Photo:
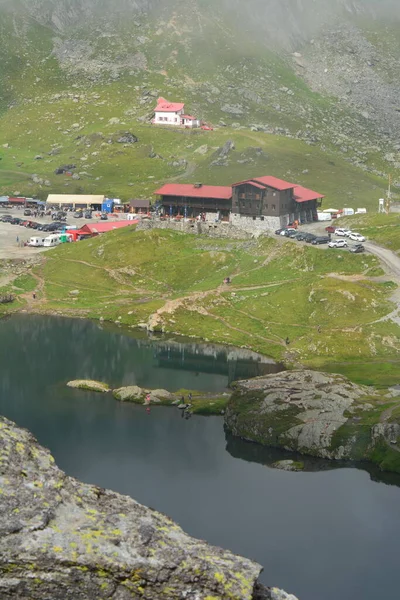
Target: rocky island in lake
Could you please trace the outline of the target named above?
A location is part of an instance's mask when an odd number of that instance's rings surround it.
[[[383,470],[400,472],[400,401],[395,390],[383,390],[354,384],[341,375],[316,372],[309,370],[295,370],[242,381],[235,384],[235,390],[228,404],[225,416],[226,427],[233,435],[268,446],[275,447],[328,459],[341,460],[366,460],[376,463]]]

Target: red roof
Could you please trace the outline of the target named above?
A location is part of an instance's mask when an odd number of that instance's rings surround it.
[[[157,107],[155,108],[155,112],[178,112],[184,109],[184,103],[178,103],[170,102],[165,99],[161,97],[157,100]]]
[[[245,184],[248,184],[261,189],[267,186],[281,191],[289,189],[294,189],[294,197],[297,202],[306,202],[311,200],[322,199],[324,196],[312,190],[277,178],[272,176],[267,176],[263,177],[260,177],[234,184],[234,187]]]
[[[223,186],[211,186],[203,185],[200,187],[196,187],[191,184],[167,184],[153,193],[162,196],[177,196],[193,198],[202,198],[221,199],[230,200],[232,197],[232,191],[231,187]]]
[[[91,233],[89,234],[98,233],[104,233],[112,230],[121,228],[133,225],[138,223],[138,220],[129,220],[131,221],[123,220],[125,221],[113,222],[103,222],[92,224],[87,224],[82,227],[81,230],[82,233]]]
[[[296,186],[294,189],[294,195],[296,202],[306,202],[312,200],[320,199],[324,198],[324,195],[322,195],[310,189],[300,186]]]
[[[282,191],[287,189],[291,189],[295,187],[295,184],[290,183],[272,176],[266,176],[262,177],[257,177],[250,180],[244,181],[234,185],[234,186],[241,185],[245,183],[251,184],[255,185],[255,183],[259,183],[272,188]],[[259,185],[255,187],[260,187]]]
[[[186,114],[182,115],[182,118],[189,120],[197,120],[196,117],[189,115],[184,115]]]

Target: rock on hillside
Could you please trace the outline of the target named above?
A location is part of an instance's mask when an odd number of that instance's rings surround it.
[[[36,600],[47,598],[54,600],[101,599],[125,600],[137,598],[156,600],[156,598],[197,600],[210,599],[292,598],[278,591],[266,589],[256,582],[262,568],[256,563],[189,537],[169,518],[137,503],[133,499],[91,485],[87,485],[65,475],[55,464],[50,452],[39,445],[32,435],[4,418],[0,419],[0,597]]]
[[[384,469],[400,471],[400,454],[397,450],[397,445],[400,441],[400,423],[392,416],[399,403],[390,393],[384,396],[372,388],[354,384],[342,376],[305,370],[301,371],[290,371],[239,382],[227,408],[225,418],[227,428],[234,435],[269,446],[276,447],[329,459],[371,460],[378,463]]]

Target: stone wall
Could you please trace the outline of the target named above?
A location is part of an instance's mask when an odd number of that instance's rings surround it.
[[[137,230],[162,229],[167,229],[189,234],[204,235],[212,237],[220,238],[247,239],[251,238],[255,231],[240,227],[236,227],[233,223],[223,222],[214,223],[208,222],[176,221],[154,219],[150,220],[143,220],[137,225]]]
[[[284,215],[280,217],[268,216],[254,218],[242,216],[238,214],[231,213],[230,220],[231,225],[241,231],[252,233],[254,235],[260,235],[264,233],[273,232],[278,229],[287,225],[289,221],[289,215]]]

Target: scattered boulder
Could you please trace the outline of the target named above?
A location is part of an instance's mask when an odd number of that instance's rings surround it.
[[[54,172],[57,175],[64,174],[64,173],[72,171],[74,169],[76,169],[76,165],[74,164],[66,164],[68,165],[63,165],[57,168]]]
[[[72,388],[85,390],[104,393],[111,391],[109,385],[105,383],[92,380],[74,380],[67,383],[67,386]]]
[[[292,472],[301,471],[304,469],[304,463],[296,461],[290,460],[281,460],[272,464],[272,467],[276,469],[281,470]]]
[[[128,386],[122,387],[114,390],[113,394],[116,399],[122,402],[143,402],[145,395],[145,390],[138,386]]]
[[[117,143],[128,144],[133,144],[138,142],[138,137],[133,134],[129,132],[126,132],[117,139]]]

